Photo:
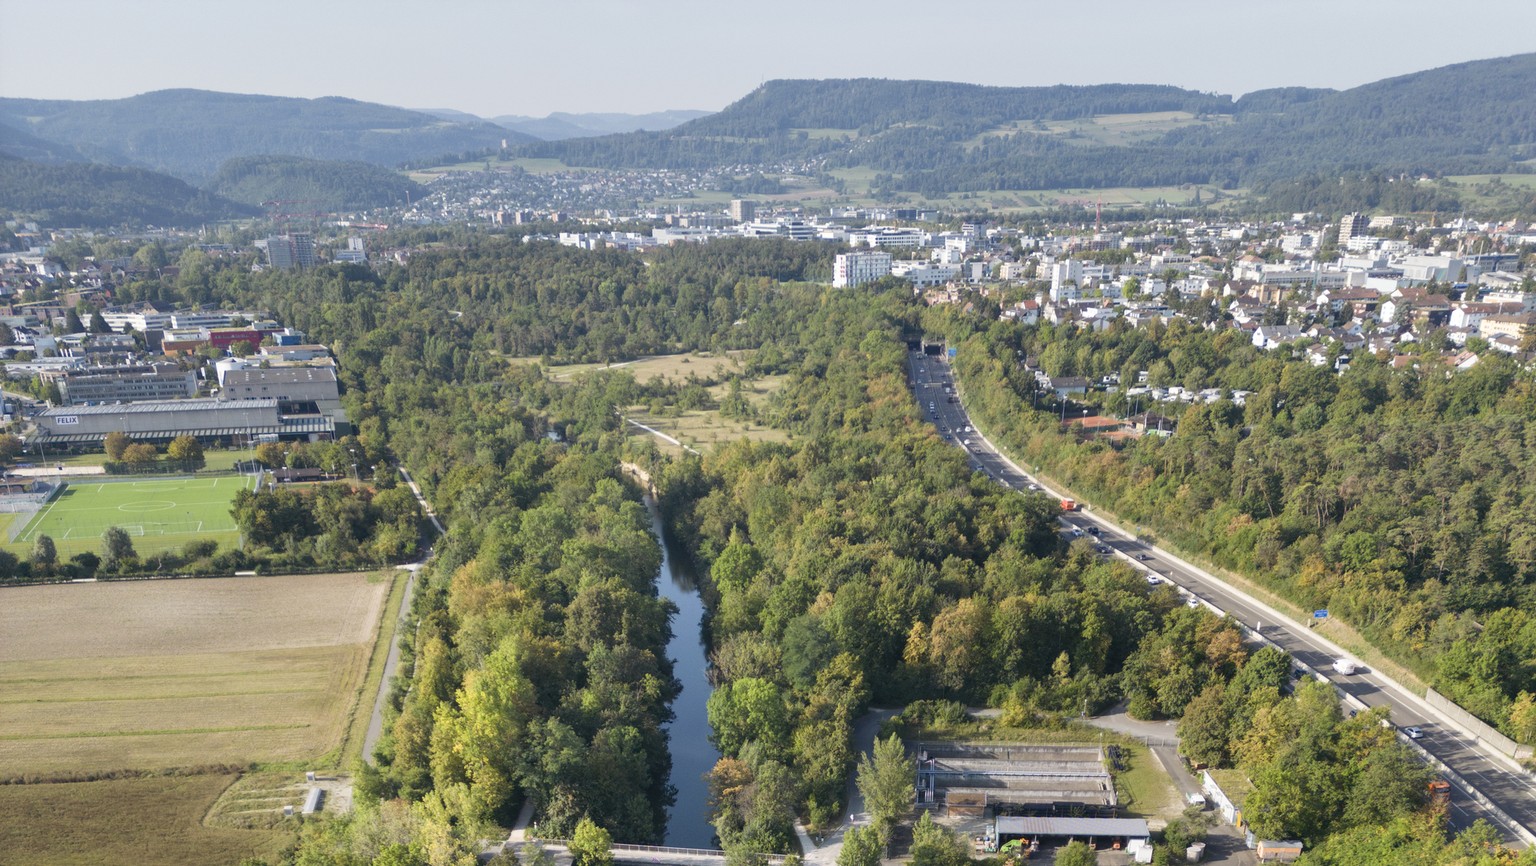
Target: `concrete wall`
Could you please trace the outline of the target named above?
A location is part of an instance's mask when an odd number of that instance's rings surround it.
[[[1518,760],[1529,758],[1536,752],[1536,747],[1521,745],[1499,732],[1433,689],[1426,689],[1425,699],[1432,706],[1465,727],[1479,739],[1501,752]]]

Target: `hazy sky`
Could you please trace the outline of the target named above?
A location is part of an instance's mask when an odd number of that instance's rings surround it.
[[[1390,76],[1463,61],[1536,51],[1536,1],[1484,0],[1471,4],[1424,0],[1053,0],[885,0],[881,2],[690,0],[546,0],[366,0],[258,0],[0,0],[0,96],[73,99],[116,98],[158,89],[183,87],[307,97],[334,95],[409,107],[453,108],[483,115],[600,111],[641,112],[673,108],[719,109],[767,79],[839,77],[923,78],[1012,86],[1117,82],[1162,83],[1235,94],[1284,84],[1344,88]]]

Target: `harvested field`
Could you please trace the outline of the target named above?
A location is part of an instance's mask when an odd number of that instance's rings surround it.
[[[366,573],[192,580],[130,581],[4,588],[0,614],[0,664],[6,664],[5,679],[10,679],[10,662],[37,659],[132,657],[332,646],[371,641],[389,582],[370,582]]]
[[[233,864],[251,855],[274,861],[284,844],[292,838],[291,831],[242,830],[205,826],[201,820],[210,803],[235,779],[229,774],[200,775],[52,784],[0,786],[0,815],[0,860],[14,855],[23,859],[4,861],[49,866],[120,864],[127,866],[153,866],[190,863]]]
[[[65,777],[78,773],[230,763],[313,760],[336,748],[349,721],[365,671],[390,581],[355,574],[68,585],[6,589],[0,607],[0,763],[5,777]]]

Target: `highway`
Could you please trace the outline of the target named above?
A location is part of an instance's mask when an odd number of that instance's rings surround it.
[[[1536,827],[1536,784],[1508,758],[1491,751],[1395,681],[1362,666],[1355,675],[1340,675],[1331,668],[1334,661],[1348,654],[1324,637],[1168,551],[1137,539],[1133,534],[1087,510],[1063,515],[1064,531],[1097,529],[1100,545],[1107,553],[1174,585],[1201,604],[1227,614],[1282,649],[1364,706],[1390,706],[1401,738],[1404,728],[1419,727],[1424,736],[1410,742],[1457,773],[1473,791],[1461,790],[1453,776],[1452,824],[1461,829],[1480,817],[1499,829],[1511,846],[1525,847]],[[1002,484],[1018,491],[1038,491],[1055,499],[1061,498],[996,450],[974,427],[955,388],[947,362],[941,358],[913,351],[910,357],[911,383],[920,408],[948,441],[967,451],[972,467]],[[1475,799],[1478,792],[1522,828],[1517,828]]]

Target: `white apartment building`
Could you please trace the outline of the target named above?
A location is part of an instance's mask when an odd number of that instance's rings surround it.
[[[849,244],[855,247],[864,246],[878,248],[915,248],[927,246],[929,238],[928,234],[918,229],[893,227],[875,226],[849,232]]]
[[[919,261],[904,261],[893,264],[890,274],[910,280],[917,289],[940,286],[954,280],[960,276],[961,268],[955,265],[934,265]]]
[[[840,288],[854,287],[892,274],[892,257],[889,253],[879,252],[856,252],[836,255],[834,262],[833,286]]]
[[[115,331],[123,333],[130,329],[143,333],[151,329],[162,330],[172,327],[172,314],[168,312],[114,312],[106,311],[101,314],[105,322]]]

